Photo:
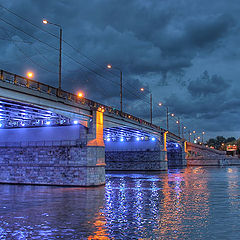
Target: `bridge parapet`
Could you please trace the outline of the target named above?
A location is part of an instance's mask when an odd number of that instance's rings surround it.
[[[187,142],[186,146],[187,148],[187,152],[194,152],[192,153],[196,152],[197,154],[197,152],[201,153],[205,155],[205,154],[222,155],[226,155],[226,152],[224,151],[222,151],[206,147],[202,145],[192,143],[188,142]]]
[[[214,149],[213,149],[200,145],[187,142],[187,155],[186,157],[187,161],[187,165],[192,166],[212,166],[233,165],[239,165],[240,163],[240,159],[236,157],[227,156],[225,151],[221,151]]]

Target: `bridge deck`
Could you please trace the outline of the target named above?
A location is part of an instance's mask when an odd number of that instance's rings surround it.
[[[104,105],[86,98],[80,98],[75,94],[61,90],[60,96],[58,93],[58,89],[52,86],[33,80],[2,70],[0,72],[0,97],[3,99],[8,99],[12,101],[20,101],[24,103],[31,104],[39,107],[44,108],[61,115],[72,118],[81,116],[91,117],[91,110],[95,110],[99,109],[104,111],[104,117],[105,127],[114,126],[131,126],[140,130],[143,130],[152,134],[157,134],[166,132],[166,130],[145,120],[124,112],[122,112],[112,107]],[[168,138],[178,141],[183,140],[178,136],[171,132],[168,133]]]

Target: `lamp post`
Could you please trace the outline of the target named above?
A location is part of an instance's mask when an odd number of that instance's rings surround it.
[[[169,113],[168,107],[163,106],[166,108],[166,129],[169,130],[169,119],[168,121],[169,115],[168,117]],[[164,105],[160,102],[159,105],[160,107]]]
[[[122,75],[122,70],[116,67],[114,67],[116,69],[120,71],[120,108],[122,113],[122,91],[123,93],[122,89],[123,91],[122,77],[123,73]],[[108,69],[112,69],[113,67],[111,64],[108,64],[107,67]]]
[[[178,120],[176,122],[178,125],[178,134],[180,138],[180,118],[178,116]]]
[[[61,94],[61,70],[62,66],[61,68],[62,64],[62,27],[60,25],[53,23],[49,22],[49,21],[45,19],[41,22],[43,22],[43,24],[51,24],[56,26],[59,27],[60,31],[60,35],[59,40],[60,40],[59,45],[59,80],[58,93],[57,93],[59,97]]]
[[[150,115],[151,125],[152,123],[152,93],[150,93]]]
[[[182,123],[182,138],[184,138],[184,129],[186,129],[186,125],[185,127]]]
[[[189,142],[191,142],[191,136],[192,134],[189,130]]]
[[[149,90],[150,96],[150,103],[149,101],[150,107],[150,121],[152,125],[152,94]],[[145,89],[143,88],[139,89],[143,92]]]
[[[196,131],[194,130],[193,132],[194,136],[193,134],[193,138],[195,141],[195,135]]]
[[[204,136],[205,132],[203,130],[202,135],[202,144],[204,141]]]

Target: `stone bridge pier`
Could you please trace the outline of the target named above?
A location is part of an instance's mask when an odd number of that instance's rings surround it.
[[[57,126],[35,127],[1,129],[0,140],[0,183],[26,184],[55,185],[86,186],[97,186],[105,183],[105,149],[103,139],[103,113],[98,111],[93,111],[91,120],[88,128],[79,124],[66,126]]]
[[[174,141],[168,141],[167,146],[167,152],[168,168],[172,168],[181,167],[187,166],[186,155],[187,154],[186,141],[172,142]]]
[[[105,144],[105,150],[106,170],[116,170],[139,171],[152,171],[167,170],[168,168],[167,158],[166,139],[166,134],[158,136],[147,137],[132,137],[128,139],[126,138],[111,140],[106,139]]]

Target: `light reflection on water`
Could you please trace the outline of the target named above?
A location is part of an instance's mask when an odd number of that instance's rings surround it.
[[[95,188],[74,188],[31,186],[0,185],[0,239],[68,239],[179,239],[239,239],[240,219],[240,168],[235,167],[219,168],[206,168],[199,167],[193,168],[170,170],[168,172],[142,173],[133,174],[129,173],[117,173],[107,174],[106,186]]]

